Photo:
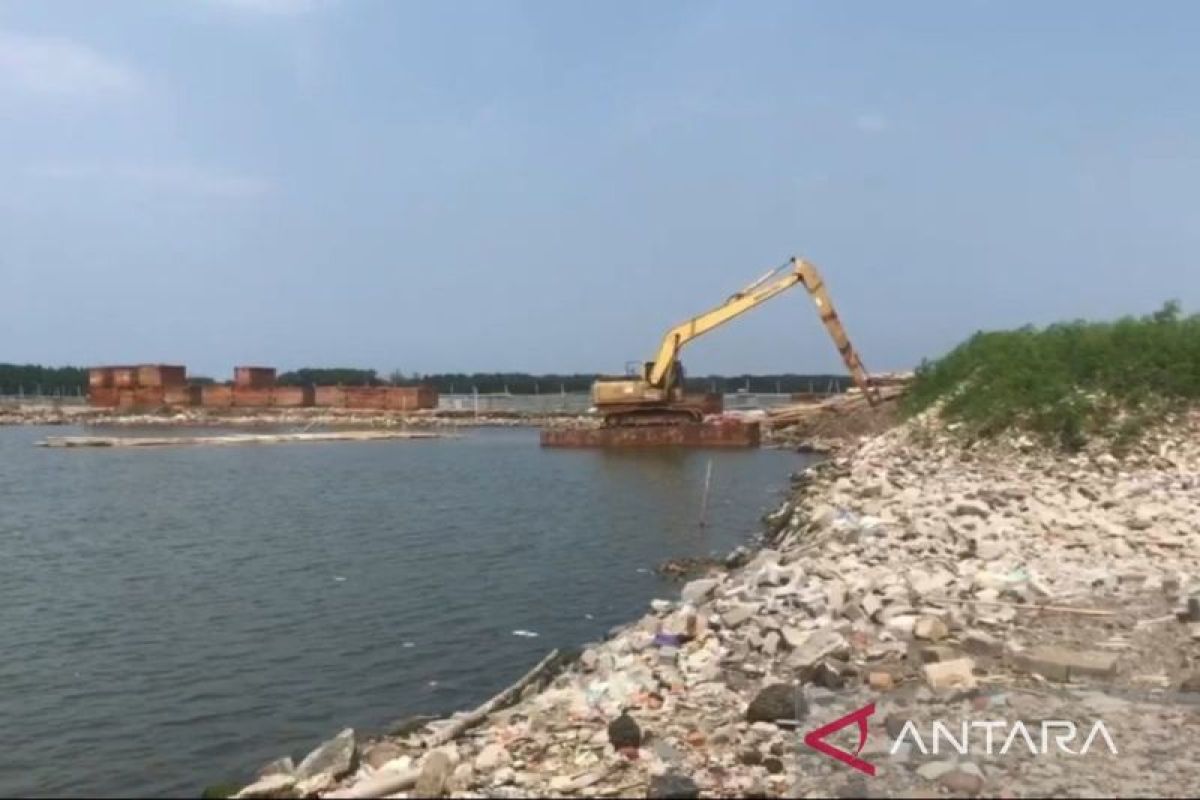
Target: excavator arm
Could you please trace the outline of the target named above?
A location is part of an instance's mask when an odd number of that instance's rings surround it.
[[[800,258],[793,258],[733,295],[721,305],[686,321],[669,330],[663,339],[654,361],[648,365],[645,378],[650,385],[659,388],[668,388],[674,367],[683,345],[800,283],[804,285],[816,305],[821,319],[834,342],[855,383],[871,405],[878,403],[878,394],[836,313],[822,278],[814,265]]]

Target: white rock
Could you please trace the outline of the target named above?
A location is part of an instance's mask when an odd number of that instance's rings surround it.
[[[510,756],[506,748],[496,743],[492,743],[485,746],[475,758],[474,767],[478,772],[490,772],[509,762]]]
[[[686,584],[681,593],[681,598],[683,602],[695,605],[703,602],[713,592],[720,582],[715,579],[698,579],[690,582]]]
[[[293,787],[297,782],[295,776],[282,774],[273,774],[262,778],[238,792],[234,797],[239,798],[267,798],[280,795]]]
[[[943,775],[953,771],[957,766],[955,762],[951,761],[936,761],[924,763],[916,771],[918,775],[927,780],[932,781],[936,780]]]

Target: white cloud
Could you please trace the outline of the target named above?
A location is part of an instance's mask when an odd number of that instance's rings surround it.
[[[78,98],[129,94],[138,90],[143,82],[133,70],[81,44],[65,38],[24,35],[0,31],[0,89],[36,95]]]
[[[285,16],[305,14],[315,10],[322,4],[321,0],[211,0],[219,4],[240,11]]]
[[[859,114],[855,119],[854,124],[859,131],[866,133],[878,133],[887,129],[890,124],[888,119],[881,114],[869,112]]]
[[[270,183],[257,177],[236,175],[208,170],[189,165],[163,165],[56,163],[30,167],[27,171],[31,176],[50,180],[73,181],[99,180],[139,185],[148,189],[225,198],[240,198],[258,196],[270,190]]]

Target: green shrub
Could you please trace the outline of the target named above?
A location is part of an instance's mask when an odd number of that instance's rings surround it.
[[[989,437],[1008,430],[1028,430],[1071,450],[1082,446],[1090,435],[1111,435],[1118,444],[1130,442],[1158,410],[1200,398],[1200,315],[1181,316],[1179,303],[1172,301],[1151,315],[1102,323],[1079,321],[1055,324],[1040,329],[1029,326],[1013,331],[979,332],[935,362],[922,362],[905,400],[906,413],[916,414],[940,402],[942,418],[961,423],[971,437]]]

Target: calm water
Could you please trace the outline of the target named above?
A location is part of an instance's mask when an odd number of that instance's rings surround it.
[[[247,771],[290,751],[297,757],[347,724],[369,732],[414,712],[446,712],[479,702],[508,684],[554,646],[577,646],[642,613],[649,599],[678,591],[648,570],[667,557],[725,552],[758,529],[757,517],[780,499],[790,472],[806,464],[803,456],[778,450],[623,452],[541,450],[532,430],[479,431],[454,440],[311,444],[138,450],[51,450],[31,447],[35,440],[70,429],[0,428],[0,795],[196,795],[208,783],[248,777]],[[714,461],[709,528],[696,525],[707,459]],[[513,630],[537,631],[538,638],[514,637]]]

